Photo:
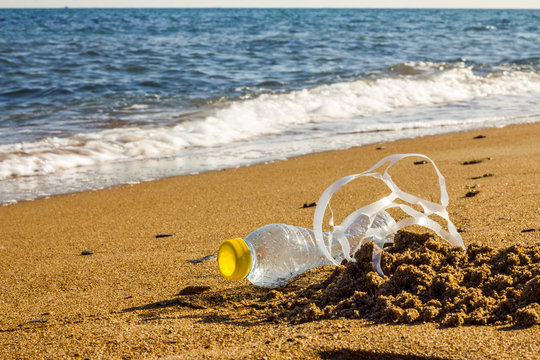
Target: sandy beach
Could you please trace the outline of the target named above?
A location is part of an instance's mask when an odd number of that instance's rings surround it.
[[[137,359],[142,358],[237,359],[241,358],[402,359],[537,359],[540,355],[540,326],[484,325],[444,327],[432,322],[397,324],[345,318],[313,321],[298,324],[268,321],[249,300],[275,296],[269,290],[257,288],[245,281],[227,281],[220,276],[214,256],[222,240],[242,236],[268,223],[285,223],[311,228],[315,206],[304,208],[302,204],[316,202],[324,189],[338,178],[365,170],[385,156],[395,153],[422,153],[433,159],[445,177],[450,198],[449,211],[451,219],[460,230],[466,246],[477,244],[498,248],[540,243],[540,122],[411,139],[314,154],[271,163],[116,187],[103,190],[57,196],[0,207],[0,358],[10,359],[107,358]],[[435,201],[439,196],[435,173],[429,165],[413,165],[414,159],[405,159],[392,168],[391,174],[405,190]],[[340,191],[331,201],[338,222],[351,212],[385,194],[386,190],[376,181],[361,180]],[[319,280],[330,272],[321,271],[305,278],[294,286],[301,287]],[[187,288],[205,295],[204,301],[192,301],[190,295],[176,295]]]

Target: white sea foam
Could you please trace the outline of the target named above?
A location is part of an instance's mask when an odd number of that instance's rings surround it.
[[[182,122],[167,126],[115,128],[93,133],[82,133],[66,138],[49,138],[34,142],[0,145],[0,180],[15,177],[47,174],[76,167],[128,160],[177,156],[185,149],[218,146],[268,135],[285,133],[288,129],[309,125],[316,127],[320,124],[331,133],[340,129],[347,131],[392,131],[403,129],[443,126],[447,123],[452,125],[456,120],[432,119],[423,119],[421,123],[416,123],[414,118],[399,118],[395,121],[383,121],[371,119],[375,115],[414,107],[463,102],[492,96],[530,94],[540,95],[540,74],[536,72],[504,71],[483,76],[475,74],[471,69],[464,66],[441,70],[437,64],[425,63],[417,63],[410,65],[423,71],[423,75],[407,77],[391,77],[344,82],[280,94],[264,94],[256,98],[234,102],[205,118]],[[472,119],[459,121],[485,121]],[[139,110],[144,107],[135,105]]]

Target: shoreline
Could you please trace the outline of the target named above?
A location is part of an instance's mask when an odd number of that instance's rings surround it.
[[[450,199],[448,210],[452,221],[460,230],[466,246],[475,243],[499,248],[517,244],[536,244],[540,242],[538,217],[540,198],[540,147],[540,122],[408,139],[299,156],[269,163],[167,178],[131,185],[121,185],[101,190],[59,195],[0,207],[0,256],[5,259],[0,267],[0,358],[111,357],[152,358],[285,358],[289,357],[320,358],[413,358],[534,358],[540,351],[540,327],[536,325],[522,329],[502,326],[470,326],[442,329],[431,323],[395,325],[346,319],[316,321],[292,326],[257,321],[231,303],[261,292],[245,281],[233,282],[220,278],[215,259],[195,263],[189,262],[214,254],[222,240],[243,235],[266,224],[277,221],[311,228],[314,208],[302,208],[303,204],[317,201],[324,189],[340,177],[366,170],[383,157],[393,153],[422,153],[432,158],[445,178]],[[438,195],[433,169],[406,159],[392,167],[391,175],[405,190],[436,202]],[[361,181],[344,188],[331,199],[337,223],[352,211],[380,197],[386,190],[374,182]],[[221,302],[215,307],[199,308],[175,302],[180,291],[189,286],[206,286]],[[222,311],[222,307],[235,311],[240,319],[231,318]],[[173,236],[156,238],[160,233]],[[87,249],[92,255],[81,255]]]
[[[55,173],[40,176],[44,176],[49,179],[55,179],[52,185],[45,182],[46,188],[55,190],[46,190],[44,194],[26,199],[22,192],[19,196],[24,197],[18,200],[12,199],[1,200],[0,206],[7,206],[18,203],[40,199],[46,199],[55,196],[98,191],[125,185],[128,186],[170,178],[193,175],[197,175],[210,172],[234,169],[288,160],[289,159],[334,151],[341,151],[361,147],[367,147],[379,144],[392,143],[398,141],[419,139],[431,136],[447,135],[465,132],[482,131],[489,129],[503,128],[511,126],[532,125],[540,122],[540,121],[493,126],[462,130],[457,130],[441,133],[429,133],[415,137],[406,136],[402,138],[394,136],[393,138],[383,141],[375,141],[344,148],[330,149],[318,148],[313,152],[284,155],[286,157],[277,157],[270,159],[262,159],[251,162],[247,160],[236,165],[230,164],[220,168],[205,168],[200,166],[186,171],[169,170],[175,167],[173,163],[182,159],[181,157],[134,160],[130,162],[106,163],[92,167],[78,167]],[[86,182],[88,176],[96,176],[96,174],[109,180],[102,180],[103,184],[93,185],[83,189],[73,189],[73,182]],[[58,190],[58,186],[54,183],[64,176],[68,178],[68,187],[72,187],[68,191]],[[143,179],[137,179],[130,169],[138,164],[147,169],[137,177]],[[124,180],[110,180],[111,174],[126,171],[128,175],[124,175]],[[153,168],[151,164],[161,172],[163,176],[155,178],[154,175],[149,175],[148,169]],[[5,187],[7,182],[24,179],[27,177],[3,179],[0,183]],[[43,183],[39,179],[30,177],[30,184],[33,182],[43,187]],[[214,162],[218,160],[214,155],[208,154]],[[18,186],[14,186],[12,191],[20,191]],[[101,166],[110,170],[99,170]],[[78,171],[82,171],[83,175],[78,175]],[[531,116],[535,119],[539,116]]]

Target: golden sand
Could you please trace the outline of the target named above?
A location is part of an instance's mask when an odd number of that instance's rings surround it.
[[[365,170],[388,154],[409,152],[422,153],[433,159],[445,177],[450,198],[449,213],[467,245],[477,244],[500,248],[515,244],[530,245],[540,243],[540,123],[434,136],[309,155],[273,163],[116,187],[100,191],[58,196],[0,207],[0,358],[261,358],[460,359],[535,359],[540,355],[540,326],[486,325],[444,327],[432,322],[397,325],[360,319],[329,319],[298,324],[268,322],[248,306],[241,305],[252,298],[270,294],[271,290],[255,288],[246,281],[231,282],[221,278],[214,258],[199,262],[189,262],[214,254],[223,239],[242,236],[265,224],[279,222],[311,228],[314,207],[302,208],[303,203],[315,202],[326,187],[340,177]],[[433,170],[428,165],[414,165],[406,158],[392,169],[391,174],[405,190],[435,201],[439,195]],[[338,221],[355,209],[386,193],[376,181],[359,180],[336,194],[331,202]],[[189,300],[191,295],[176,295],[188,286],[192,293],[202,292],[212,301],[201,303]],[[480,134],[486,138],[473,139]]]

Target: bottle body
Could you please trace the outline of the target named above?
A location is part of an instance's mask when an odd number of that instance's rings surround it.
[[[277,287],[283,285],[296,276],[312,268],[334,263],[321,252],[316,240],[313,230],[285,224],[270,224],[252,232],[244,240],[248,247],[251,257],[251,264],[247,279],[255,285],[266,287]],[[345,236],[349,242],[350,247],[354,252],[360,247],[365,233],[369,225],[369,220],[367,216],[361,214],[345,231]],[[339,263],[345,258],[342,248],[338,242],[333,240],[333,233],[323,233],[323,242],[327,244],[333,259]],[[394,220],[384,211],[377,215],[371,227],[380,227]]]
[[[318,249],[313,231],[309,229],[283,224],[269,224],[249,234],[244,240],[248,245],[251,255],[251,266],[247,279],[255,285],[266,287],[277,287],[284,284],[294,277],[314,267],[331,263]],[[326,238],[330,235],[326,233],[322,236]]]

